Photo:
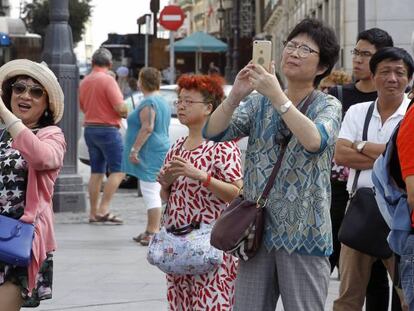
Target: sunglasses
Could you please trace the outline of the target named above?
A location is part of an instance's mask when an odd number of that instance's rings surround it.
[[[16,82],[12,84],[12,89],[15,94],[18,95],[22,94],[28,91],[30,96],[34,98],[34,99],[38,99],[42,97],[45,93],[45,91],[41,86],[35,85],[28,85],[20,82]]]

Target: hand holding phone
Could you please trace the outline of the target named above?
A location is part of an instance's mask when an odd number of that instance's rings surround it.
[[[253,64],[260,65],[264,67],[268,72],[270,72],[271,60],[271,55],[272,45],[271,41],[263,40],[255,40],[253,43],[253,53],[252,58]]]

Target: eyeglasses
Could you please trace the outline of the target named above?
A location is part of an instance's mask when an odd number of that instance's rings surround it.
[[[22,94],[28,91],[31,97],[35,99],[39,99],[40,98],[45,94],[45,90],[41,87],[37,85],[28,85],[20,82],[16,82],[12,84],[12,89],[15,94],[18,95]]]
[[[212,102],[202,101],[195,101],[182,99],[178,99],[174,101],[174,106],[178,107],[176,106],[183,104],[185,106],[193,105],[194,104],[199,103],[208,104]]]
[[[361,51],[357,49],[353,49],[352,51],[351,49],[351,53],[354,57],[359,56],[363,58],[369,58],[373,56],[373,53],[372,53],[368,51]]]
[[[301,45],[291,41],[287,42],[288,41],[283,41],[283,43],[285,50],[288,54],[292,54],[293,52],[297,50],[298,52],[299,57],[303,58],[307,58],[311,53],[319,54],[319,52],[313,49],[306,45]]]

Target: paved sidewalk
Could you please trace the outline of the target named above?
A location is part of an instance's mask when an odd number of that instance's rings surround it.
[[[132,237],[145,230],[146,214],[142,198],[137,197],[136,191],[120,189],[115,196],[111,210],[124,219],[124,225],[114,225],[88,224],[87,213],[56,213],[56,231],[58,246],[54,259],[54,277],[53,300],[43,301],[38,309],[44,311],[49,310],[132,311],[162,311],[167,310],[165,277],[161,271],[146,262],[146,248],[132,241]],[[332,301],[337,296],[338,288],[338,282],[335,278],[331,278],[328,299],[325,310],[332,310]],[[81,174],[87,182],[88,170],[80,164]],[[280,302],[276,311],[284,310]]]

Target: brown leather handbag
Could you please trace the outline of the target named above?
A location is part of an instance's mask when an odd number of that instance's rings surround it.
[[[210,242],[212,246],[245,261],[253,257],[259,249],[262,241],[264,222],[264,209],[266,205],[269,193],[273,185],[279,169],[290,138],[290,136],[283,142],[280,154],[262,194],[257,201],[248,200],[241,194],[232,201],[217,220],[212,230]],[[301,109],[302,113],[306,112],[307,108],[316,96],[317,92],[313,91],[306,100]]]
[[[264,207],[266,206],[268,195],[274,183],[275,178],[280,167],[283,156],[286,149],[287,143],[282,146],[281,153],[263,192],[257,201],[248,200],[241,194],[233,200],[216,221],[212,230],[210,241],[211,245],[232,255],[246,261],[254,256],[260,247],[262,239],[264,224]]]

